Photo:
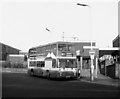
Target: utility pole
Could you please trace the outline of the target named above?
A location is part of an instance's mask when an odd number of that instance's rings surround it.
[[[93,82],[94,78],[94,65],[93,64],[95,52],[92,47],[92,36],[91,37],[91,48],[89,52],[89,53],[91,60],[91,64],[90,73],[90,77]],[[90,26],[90,34],[92,35],[91,28],[91,6],[90,6],[86,4],[77,3],[77,5],[87,7],[89,8],[89,12],[90,16],[89,14],[90,20],[89,18],[90,22],[89,24]]]

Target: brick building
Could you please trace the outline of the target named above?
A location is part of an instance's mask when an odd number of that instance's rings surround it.
[[[5,61],[6,60],[8,55],[11,54],[19,54],[19,52],[20,50],[5,44],[1,43],[0,44],[0,60],[4,60]]]

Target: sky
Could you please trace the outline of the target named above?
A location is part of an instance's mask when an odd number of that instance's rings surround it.
[[[32,47],[41,45],[46,44],[50,42],[62,41],[63,31],[64,33],[65,41],[71,41],[75,40],[71,37],[77,37],[79,42],[90,41],[95,41],[97,47],[112,47],[112,41],[118,34],[118,1],[120,0],[0,0],[0,42],[11,46],[19,49],[23,51],[28,51],[28,49]],[[79,3],[90,5],[88,6],[80,6],[76,4]],[[46,28],[50,30],[51,31],[47,31]]]

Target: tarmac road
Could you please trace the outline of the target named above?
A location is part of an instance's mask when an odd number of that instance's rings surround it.
[[[35,77],[26,76],[28,75],[25,73],[13,73],[6,72],[2,73],[2,97],[118,97],[119,95],[119,89],[117,87],[111,86],[102,85],[91,83],[84,82],[79,80],[64,80],[50,79],[50,80],[45,78]]]

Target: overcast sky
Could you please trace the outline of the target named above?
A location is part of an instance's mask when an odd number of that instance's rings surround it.
[[[96,42],[96,46],[101,47],[112,47],[112,41],[118,34],[118,0],[92,0],[89,2],[90,0],[38,0],[1,0],[0,3],[0,42],[14,47],[24,51],[28,51],[28,49],[32,47],[49,43],[49,42],[62,41],[63,31],[65,38],[66,36],[65,41],[73,41],[72,37],[78,37],[79,41],[90,41],[91,39]],[[78,3],[83,3],[89,5],[90,7],[85,6],[85,7],[80,6],[76,5]],[[48,28],[51,32],[48,31],[44,28]]]

